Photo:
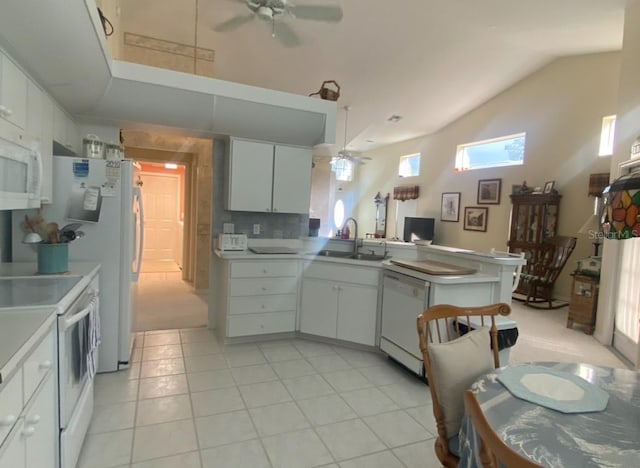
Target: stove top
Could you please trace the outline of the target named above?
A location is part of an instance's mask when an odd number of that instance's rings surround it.
[[[32,277],[4,277],[0,278],[0,308],[51,306],[55,305],[83,278],[80,276],[59,276],[53,277],[36,276]]]

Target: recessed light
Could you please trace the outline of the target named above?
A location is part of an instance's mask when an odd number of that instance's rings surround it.
[[[396,123],[400,121],[403,117],[399,115],[395,114],[391,116],[387,119],[387,120],[391,122]]]

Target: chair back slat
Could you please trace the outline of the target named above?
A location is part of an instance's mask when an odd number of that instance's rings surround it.
[[[447,338],[451,341],[451,330],[455,331],[454,339],[461,335],[461,327],[460,322],[466,323],[468,332],[473,328],[471,321],[471,317],[480,317],[480,323],[484,326],[491,321],[490,335],[494,365],[497,369],[500,365],[497,335],[497,329],[495,323],[495,316],[500,315],[505,316],[510,314],[511,310],[510,306],[504,303],[478,307],[460,307],[449,305],[437,305],[430,308],[417,317],[417,327],[420,348],[432,398],[434,416],[435,416],[438,435],[435,442],[436,454],[444,466],[457,466],[458,458],[448,451],[448,436],[445,426],[445,416],[435,388],[432,369],[428,346],[429,342],[434,343],[433,336],[437,336],[438,342],[442,342],[442,335],[440,321],[444,320],[444,325],[447,330]],[[456,324],[452,327],[448,326],[450,318]]]
[[[506,444],[492,428],[486,418],[473,392],[467,389],[464,396],[464,400],[465,410],[480,438],[480,460],[483,467],[530,468],[538,468],[542,466],[521,455]]]

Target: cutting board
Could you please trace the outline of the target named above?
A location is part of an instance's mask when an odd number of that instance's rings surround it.
[[[404,260],[392,260],[389,261],[396,265],[404,267],[421,272],[434,275],[464,275],[476,273],[476,269],[465,267],[439,262],[427,260],[418,261]]]

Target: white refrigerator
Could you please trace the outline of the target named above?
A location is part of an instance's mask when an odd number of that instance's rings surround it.
[[[133,285],[138,280],[143,249],[144,217],[138,169],[131,160],[111,161],[100,159],[86,159],[64,156],[54,156],[53,171],[53,203],[44,207],[44,216],[47,222],[57,222],[60,227],[73,222],[80,222],[84,236],[69,243],[69,261],[93,261],[101,263],[100,278],[100,315],[101,341],[99,352],[98,372],[115,371],[129,363],[135,339],[134,326]],[[33,248],[20,242],[24,234],[19,226],[24,218],[25,210],[16,210],[13,214],[13,262],[36,261],[36,254]]]

